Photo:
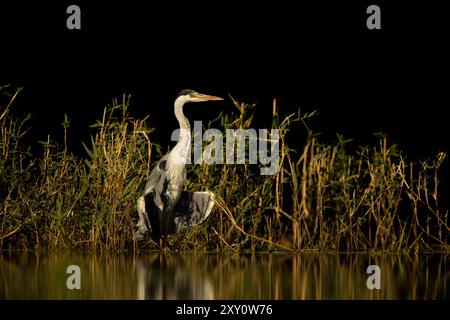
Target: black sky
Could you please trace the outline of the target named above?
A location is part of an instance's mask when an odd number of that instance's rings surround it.
[[[16,1],[10,4],[0,3],[0,83],[24,87],[24,93],[17,102],[16,113],[30,111],[34,113],[32,133],[37,140],[49,133],[57,134],[65,112],[72,118],[72,142],[74,149],[81,147],[80,138],[86,139],[85,130],[101,113],[104,106],[125,92],[132,94],[131,112],[138,118],[149,114],[161,135],[168,135],[176,125],[172,112],[173,99],[181,89],[187,88],[222,96],[230,94],[246,102],[255,102],[261,110],[270,110],[272,100],[275,96],[286,113],[300,108],[305,111],[318,110],[320,115],[311,125],[330,139],[337,131],[366,144],[372,133],[384,131],[414,157],[425,157],[441,150],[448,150],[449,64],[448,34],[445,12],[440,3],[401,1],[389,2],[312,1],[298,4],[292,1],[267,2],[253,1],[197,1],[193,3],[125,1],[121,2],[93,1],[47,1],[43,3]],[[68,4],[80,4],[82,15],[82,31],[66,30],[66,10]],[[366,29],[367,5],[380,4],[382,15],[382,30]],[[205,107],[187,111],[195,119],[204,117]]]

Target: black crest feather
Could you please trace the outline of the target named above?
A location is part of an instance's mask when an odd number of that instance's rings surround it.
[[[185,89],[181,91],[180,91],[178,95],[176,96],[179,97],[185,95],[191,95],[193,93],[197,93],[194,91],[189,89]]]

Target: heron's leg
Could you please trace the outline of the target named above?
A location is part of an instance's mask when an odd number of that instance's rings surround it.
[[[163,257],[170,253],[171,250],[167,244],[167,236],[163,235],[162,235],[160,239],[160,251]]]

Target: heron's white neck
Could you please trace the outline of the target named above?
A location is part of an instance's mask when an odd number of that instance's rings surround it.
[[[179,123],[180,129],[189,129],[190,131],[190,125],[183,112],[183,107],[186,102],[188,102],[187,98],[185,96],[181,96],[175,100],[174,108],[174,112],[177,119]]]
[[[175,100],[174,111],[175,115],[179,123],[180,129],[178,141],[176,145],[172,151],[173,160],[180,164],[186,164],[188,157],[190,157],[191,130],[190,125],[183,112],[183,107],[186,102],[188,102],[187,97],[181,96]]]

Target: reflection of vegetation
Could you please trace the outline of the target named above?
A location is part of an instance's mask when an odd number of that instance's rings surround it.
[[[133,255],[111,254],[76,254],[68,252],[34,253],[19,251],[9,251],[0,254],[0,299],[205,299],[449,299],[449,287],[450,273],[446,266],[449,254],[407,255],[315,254],[256,253],[244,255],[202,254],[175,254],[167,255],[151,254]],[[73,264],[79,265],[81,272],[81,290],[67,290],[66,285],[66,267]],[[381,267],[381,290],[368,290],[366,284],[367,280],[366,267],[372,263]]]
[[[438,195],[439,169],[447,154],[439,153],[434,161],[416,163],[407,161],[395,145],[389,145],[385,136],[380,138],[375,146],[361,148],[356,152],[349,152],[346,140],[340,137],[336,143],[327,145],[319,141],[317,136],[310,134],[300,150],[293,150],[286,142],[290,128],[310,116],[288,116],[281,121],[274,101],[272,128],[280,128],[280,171],[275,176],[260,176],[258,165],[189,165],[188,186],[190,190],[212,190],[217,196],[217,213],[201,226],[171,240],[172,246],[185,250],[223,249],[236,251],[277,249],[298,250],[363,250],[376,249],[401,251],[418,250],[449,250],[448,211],[440,210]],[[155,156],[155,146],[151,141],[151,131],[145,120],[136,120],[129,117],[127,110],[129,99],[125,97],[106,108],[102,117],[93,127],[96,131],[89,144],[85,146],[88,156],[86,160],[71,154],[66,145],[66,130],[70,123],[67,118],[63,121],[64,142],[61,147],[50,137],[42,143],[43,153],[39,158],[32,157],[23,142],[28,116],[18,121],[10,114],[10,107],[19,92],[14,92],[6,106],[0,105],[0,247],[86,247],[94,249],[122,249],[136,245],[133,240],[136,198],[141,192]],[[238,111],[218,118],[209,125],[220,128],[248,128],[252,126],[254,107],[232,100]]]

